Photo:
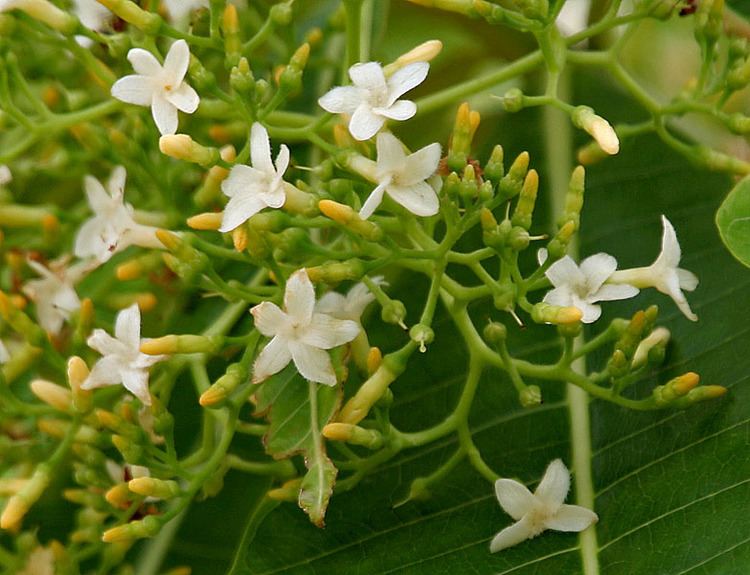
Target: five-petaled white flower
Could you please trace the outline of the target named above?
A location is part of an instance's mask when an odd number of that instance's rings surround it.
[[[316,312],[327,314],[339,319],[345,319],[359,322],[364,311],[370,303],[374,301],[375,297],[364,283],[360,282],[350,288],[346,295],[334,291],[327,293],[316,302],[315,309]],[[382,276],[378,276],[371,279],[378,285],[385,283]]]
[[[89,346],[103,355],[92,368],[91,372],[81,386],[81,389],[89,390],[101,387],[121,384],[145,405],[151,405],[151,399],[148,387],[148,368],[157,362],[163,360],[164,356],[147,355],[140,351],[141,340],[140,335],[141,316],[137,303],[119,312],[116,319],[114,338],[101,329],[96,329],[86,342]]]
[[[290,156],[288,147],[282,144],[274,166],[272,159],[268,132],[262,124],[255,122],[251,128],[250,150],[252,166],[238,165],[232,167],[228,176],[222,183],[221,188],[223,193],[230,198],[224,210],[220,232],[227,232],[233,230],[266,207],[279,208],[283,206],[286,200],[283,176],[289,164]]]
[[[661,251],[657,258],[650,266],[617,271],[609,278],[609,282],[615,284],[629,284],[640,288],[653,287],[672,298],[686,317],[693,321],[697,321],[697,317],[692,311],[682,290],[693,291],[697,286],[699,281],[696,275],[689,271],[678,267],[681,257],[681,249],[674,229],[670,221],[662,215],[663,230]]]
[[[373,168],[366,167],[365,163],[361,163],[363,168],[363,175],[377,182],[377,186],[366,200],[359,213],[360,217],[366,219],[373,213],[383,200],[384,193],[388,194],[392,199],[414,214],[420,216],[433,216],[439,211],[439,200],[433,187],[425,181],[437,171],[442,149],[438,143],[431,144],[407,156],[401,142],[390,133],[384,132],[378,135],[376,144],[377,148],[377,161]],[[368,165],[373,163],[367,159]]]
[[[28,264],[42,279],[31,280],[24,285],[23,292],[35,302],[36,306],[37,317],[42,328],[54,335],[59,333],[64,322],[70,318],[71,314],[80,308],[80,300],[73,286],[79,281],[93,268],[89,262],[81,262],[68,266],[69,259],[68,255],[50,263],[49,268],[33,260],[29,260]]]
[[[579,266],[567,255],[551,265],[545,274],[552,283],[555,288],[546,293],[543,299],[545,303],[558,306],[572,306],[578,308],[583,314],[581,321],[585,323],[591,323],[597,320],[601,314],[601,307],[595,302],[627,299],[636,296],[639,290],[631,285],[610,285],[605,283],[617,268],[617,262],[615,258],[605,253],[598,253],[583,260]]]
[[[178,124],[178,109],[186,113],[193,113],[197,109],[200,99],[194,89],[184,81],[190,59],[189,47],[184,40],[178,40],[172,44],[165,58],[163,67],[150,52],[137,48],[131,49],[127,56],[137,74],[126,76],[116,81],[111,90],[112,95],[123,102],[151,107],[153,119],[162,135],[175,134]]]
[[[494,553],[536,536],[548,529],[569,532],[578,532],[582,531],[599,520],[597,514],[585,507],[564,504],[570,485],[570,475],[568,469],[559,458],[549,464],[539,485],[533,495],[522,483],[509,479],[498,479],[495,483],[496,495],[501,506],[516,522],[498,533],[493,539],[490,545],[490,551]]]
[[[76,235],[74,251],[75,255],[81,258],[94,257],[100,264],[108,261],[114,253],[121,251],[132,245],[160,249],[164,247],[155,236],[156,228],[136,223],[133,217],[134,210],[131,205],[124,202],[124,192],[126,172],[122,166],[118,166],[113,171],[107,184],[108,194],[98,180],[90,175],[85,177],[84,184],[89,203],[95,215],[83,224]]]
[[[349,123],[349,131],[356,140],[367,140],[376,134],[382,127],[387,119],[406,120],[414,116],[416,112],[416,103],[398,98],[424,81],[429,70],[429,64],[425,62],[415,62],[405,66],[386,79],[382,66],[378,62],[356,63],[348,71],[354,86],[343,86],[335,87],[319,99],[320,106],[329,112],[351,115]]]
[[[336,384],[336,377],[327,350],[351,341],[357,336],[361,328],[355,321],[337,319],[327,314],[315,312],[315,291],[304,267],[296,272],[287,280],[284,298],[284,311],[271,302],[264,302],[251,309],[257,329],[264,335],[272,338],[256,359],[253,370],[253,381],[257,383],[280,371],[292,360],[300,374],[308,380],[332,386]]]

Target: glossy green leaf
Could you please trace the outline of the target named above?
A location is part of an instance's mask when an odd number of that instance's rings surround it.
[[[716,221],[722,240],[733,255],[746,266],[750,266],[750,180],[744,179],[733,188],[719,208],[716,215]]]

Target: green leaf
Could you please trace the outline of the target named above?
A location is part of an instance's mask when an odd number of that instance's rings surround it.
[[[266,381],[255,395],[257,413],[267,413],[271,428],[264,439],[267,452],[275,458],[284,458],[303,453],[308,471],[302,482],[299,497],[299,505],[307,513],[314,524],[320,527],[324,525],[325,514],[338,471],[325,453],[325,446],[320,430],[329,422],[340,406],[341,396],[340,386],[330,387],[306,381],[292,364]]]
[[[625,316],[654,302],[662,308],[660,322],[673,332],[668,366],[633,386],[633,396],[646,396],[655,385],[688,370],[699,372],[706,383],[726,385],[731,391],[725,398],[682,411],[636,413],[598,400],[591,403],[590,451],[584,447],[583,466],[574,466],[571,454],[571,404],[563,388],[546,382],[528,381],[541,386],[546,403],[534,410],[522,410],[510,382],[496,371],[485,371],[469,418],[473,437],[489,465],[509,477],[518,477],[533,489],[550,460],[560,456],[573,470],[575,487],[568,500],[575,501],[581,473],[591,472],[599,523],[588,537],[551,531],[493,556],[487,548],[493,535],[512,521],[498,506],[491,485],[465,463],[460,464],[432,489],[432,499],[393,506],[407,494],[412,479],[431,473],[459,447],[455,435],[398,455],[347,493],[337,493],[332,500],[325,530],[314,530],[294,506],[282,505],[265,518],[245,553],[246,572],[254,575],[323,573],[436,574],[470,573],[528,575],[543,573],[620,575],[634,573],[744,575],[750,564],[750,526],[745,517],[750,488],[750,460],[746,457],[750,428],[747,350],[750,346],[745,310],[750,308],[750,278],[723,248],[710,216],[728,181],[723,177],[698,171],[653,138],[624,142],[622,155],[589,170],[581,252],[583,256],[603,250],[616,256],[622,267],[647,264],[659,253],[660,213],[670,217],[683,247],[682,267],[696,272],[702,283],[689,301],[702,320],[696,324],[683,317],[669,298],[650,289],[634,300],[605,304],[606,317]],[[465,356],[454,332],[444,316],[435,327],[436,338],[426,354],[417,354],[406,373],[394,384],[393,424],[410,432],[437,423],[453,409],[465,375]],[[525,330],[508,330],[513,355],[553,362],[559,350],[544,339],[545,328],[530,326]],[[387,350],[401,343],[398,331],[371,332],[372,341]],[[502,126],[504,135],[533,130],[533,118],[520,116]],[[409,281],[403,300],[423,298],[423,284]],[[488,301],[473,308],[475,320],[497,314]]]
[[[716,221],[722,240],[733,255],[745,265],[750,267],[750,180],[746,178],[741,181],[733,188],[719,208],[716,215]]]

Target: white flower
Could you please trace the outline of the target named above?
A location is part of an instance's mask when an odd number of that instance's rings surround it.
[[[139,48],[130,49],[127,56],[137,74],[126,76],[116,81],[111,90],[112,96],[124,102],[144,106],[151,106],[152,115],[161,135],[175,134],[178,124],[178,109],[186,113],[194,113],[199,104],[199,97],[193,88],[184,81],[190,59],[189,47],[184,40],[178,40],[172,44],[165,58],[163,67],[150,52]]]
[[[164,6],[166,9],[170,20],[174,23],[178,23],[186,20],[192,10],[209,6],[208,0],[164,0]]]
[[[103,355],[92,368],[91,372],[80,388],[86,390],[107,386],[121,384],[146,405],[151,405],[151,399],[148,387],[148,368],[157,362],[163,360],[164,356],[146,355],[140,351],[141,340],[140,335],[140,311],[136,303],[117,314],[114,338],[101,329],[96,329],[86,342],[89,346]]]
[[[377,136],[377,162],[371,176],[378,184],[367,199],[359,212],[360,217],[366,219],[375,211],[382,201],[384,193],[408,210],[418,216],[433,216],[439,211],[439,200],[432,186],[425,181],[437,171],[442,149],[438,143],[431,144],[407,156],[401,142],[390,133],[384,132]]]
[[[222,192],[230,199],[224,210],[220,232],[229,232],[266,207],[279,208],[283,206],[286,200],[283,175],[289,164],[290,156],[288,147],[282,144],[274,166],[271,155],[270,143],[267,131],[261,124],[256,122],[251,127],[250,149],[252,166],[240,165],[233,166],[228,176],[221,184]]]
[[[81,258],[94,257],[100,264],[108,261],[114,253],[121,251],[132,245],[150,248],[164,248],[155,236],[156,228],[136,223],[133,218],[133,209],[131,205],[124,203],[124,192],[126,173],[124,167],[118,166],[113,171],[107,185],[109,195],[98,180],[91,176],[86,176],[84,182],[88,201],[95,215],[83,224],[76,235],[74,251],[75,255]]]
[[[627,299],[636,296],[639,290],[631,285],[610,285],[604,284],[617,268],[617,260],[609,254],[599,253],[582,260],[580,267],[567,255],[551,265],[545,274],[556,288],[546,293],[543,299],[545,303],[558,306],[572,306],[578,308],[583,314],[581,321],[585,323],[591,323],[597,320],[601,314],[601,307],[595,302]]]
[[[5,345],[1,339],[0,341],[0,364],[3,364],[10,360],[10,355]]]
[[[96,0],[73,0],[74,5],[73,8],[76,15],[84,26],[89,29],[95,31],[102,31],[106,29],[113,18],[113,14],[105,7]],[[82,47],[88,47],[92,45],[93,41],[85,36],[79,35],[74,38]]]
[[[82,261],[68,267],[69,257],[64,257],[50,263],[49,269],[38,262],[29,259],[28,264],[42,279],[31,280],[24,285],[23,292],[35,302],[37,315],[40,324],[47,332],[55,335],[59,333],[64,322],[70,319],[71,314],[80,308],[80,300],[73,286],[92,268],[91,264]]]
[[[493,539],[490,545],[490,551],[494,553],[536,536],[548,529],[567,532],[578,532],[582,531],[599,520],[597,514],[590,510],[581,506],[564,504],[570,485],[569,471],[559,458],[549,464],[539,485],[533,495],[522,483],[509,479],[498,479],[495,483],[496,495],[501,506],[516,522],[498,533]]]
[[[354,86],[345,86],[335,87],[319,99],[320,106],[330,112],[351,115],[349,130],[353,137],[359,140],[367,140],[377,133],[382,127],[387,119],[406,120],[414,116],[416,112],[416,103],[398,98],[424,81],[429,70],[429,64],[425,62],[417,62],[409,64],[398,70],[387,79],[380,64],[376,62],[354,64],[348,71]]]
[[[573,118],[574,122],[578,127],[582,128],[591,135],[605,153],[615,156],[619,151],[619,140],[614,129],[605,119],[600,116],[596,115],[592,109],[586,106],[580,106],[574,113]]]
[[[347,320],[351,320],[359,323],[362,315],[367,306],[376,299],[364,283],[360,282],[351,287],[346,296],[334,291],[328,293],[318,300],[315,306],[315,311],[320,313],[327,314],[338,319]],[[372,278],[373,281],[380,285],[385,282],[381,276]]]
[[[12,174],[10,168],[6,165],[0,165],[0,186],[6,185],[12,181]]]
[[[681,257],[681,249],[674,228],[668,219],[662,215],[663,231],[661,251],[657,258],[650,266],[617,271],[609,278],[609,282],[615,284],[629,284],[640,288],[653,287],[672,298],[686,317],[693,321],[697,321],[697,317],[692,311],[682,291],[693,291],[697,286],[699,281],[696,275],[689,271],[678,267]]]
[[[304,268],[295,272],[287,281],[284,299],[284,311],[271,302],[264,302],[251,309],[257,329],[264,335],[272,338],[256,359],[253,370],[253,381],[257,383],[280,371],[292,360],[300,374],[308,380],[333,386],[337,380],[327,350],[351,341],[357,336],[361,328],[355,321],[336,319],[327,314],[315,312],[315,291]]]

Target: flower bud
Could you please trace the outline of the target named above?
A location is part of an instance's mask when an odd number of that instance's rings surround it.
[[[528,152],[522,152],[514,161],[508,172],[500,181],[498,185],[498,194],[504,199],[509,199],[519,194],[522,188],[528,171],[529,161],[529,156]]]
[[[182,492],[177,482],[170,480],[162,480],[150,477],[138,477],[130,480],[127,485],[129,490],[138,495],[154,497],[161,499],[169,499],[177,496]]]
[[[158,338],[148,340],[142,343],[139,350],[144,354],[155,355],[181,353],[215,353],[220,350],[224,342],[223,336],[205,336],[199,335],[185,334],[183,335],[169,335]]]
[[[345,280],[359,280],[366,272],[363,262],[358,259],[355,258],[338,262],[329,262],[319,266],[307,268],[308,276],[312,282],[325,282],[331,284],[335,284]]]
[[[63,412],[70,412],[72,405],[72,397],[70,391],[60,386],[46,380],[40,379],[35,379],[30,384],[31,391],[41,400],[56,409]]]
[[[603,118],[595,114],[593,110],[586,106],[578,106],[573,113],[572,119],[575,126],[583,129],[591,135],[594,140],[598,143],[602,150],[608,154],[613,155],[619,153],[619,140],[612,126]]]
[[[216,165],[210,168],[202,186],[195,192],[194,199],[196,205],[204,209],[213,203],[218,202],[222,195],[220,187],[222,182],[229,175],[229,169]],[[230,144],[220,149],[220,157],[226,162],[232,162],[236,156],[235,148]]]
[[[290,23],[293,15],[292,6],[292,1],[288,1],[282,3],[276,4],[272,6],[269,12],[269,18],[276,26],[285,26]]]
[[[541,302],[534,305],[532,309],[532,319],[537,323],[566,324],[574,323],[580,321],[583,315],[580,309],[570,306],[564,307],[551,305]]]
[[[91,408],[93,404],[92,391],[80,389],[83,382],[88,378],[89,370],[85,362],[79,356],[73,356],[68,360],[67,367],[67,380],[72,392],[73,406],[81,413],[87,413]]]
[[[479,113],[475,111],[471,111],[468,103],[464,102],[459,107],[457,112],[450,146],[447,156],[447,161],[449,169],[456,171],[463,170],[471,150],[471,144],[475,133],[480,121],[480,117]]]
[[[224,44],[226,56],[226,61],[229,66],[235,66],[240,59],[242,46],[239,31],[239,21],[236,7],[232,4],[227,4],[224,10],[221,23],[224,40]]]
[[[9,499],[0,517],[0,528],[8,530],[17,527],[25,515],[31,507],[39,498],[48,486],[50,481],[49,468],[46,464],[39,464],[30,479],[26,481],[19,491]]]
[[[583,206],[585,182],[585,169],[581,166],[577,166],[572,173],[565,199],[564,213],[557,220],[558,227],[562,227],[566,222],[571,221],[578,227],[580,220],[580,213]]]
[[[518,201],[511,220],[514,226],[519,226],[526,230],[530,228],[538,190],[539,182],[538,173],[533,169],[528,171],[523,183],[520,193]]]
[[[490,157],[484,168],[483,176],[493,183],[497,185],[500,181],[504,174],[504,151],[501,145],[498,144],[494,147]]]
[[[160,16],[154,13],[143,10],[136,4],[129,0],[96,0],[101,4],[117,15],[119,17],[149,35],[156,35],[160,28],[163,22]]]
[[[493,345],[497,345],[505,341],[507,337],[507,329],[504,324],[497,322],[489,322],[485,327],[483,331],[483,338],[489,343]]]
[[[398,325],[405,329],[406,329],[404,322],[407,312],[404,304],[399,300],[390,300],[387,304],[382,307],[381,314],[381,319],[386,323]]]
[[[346,423],[330,423],[323,427],[322,432],[323,436],[330,440],[346,442],[351,444],[365,447],[372,450],[380,449],[383,444],[383,437],[379,431],[372,429],[367,429],[354,425]]]
[[[129,542],[136,539],[154,536],[158,533],[161,523],[159,519],[153,515],[147,515],[143,520],[135,521],[109,529],[102,534],[102,541],[107,543],[122,542]]]
[[[281,487],[270,490],[266,493],[267,497],[273,500],[280,501],[296,502],[299,495],[302,482],[302,478],[295,478],[285,482]]]
[[[371,347],[369,351],[366,359],[366,363],[367,371],[368,375],[372,375],[380,366],[382,362],[382,353],[378,347]]]
[[[246,97],[250,97],[253,95],[255,87],[255,79],[247,59],[243,56],[231,70],[230,75],[230,85],[232,89]]]
[[[321,213],[345,227],[349,230],[366,239],[373,241],[380,241],[383,237],[383,230],[376,224],[368,220],[364,220],[359,216],[357,212],[350,207],[330,200],[321,200],[318,204]]]
[[[637,369],[649,363],[655,363],[651,359],[657,360],[661,355],[663,358],[663,351],[669,341],[671,335],[669,330],[663,327],[658,327],[651,332],[646,338],[642,340],[634,352],[631,364],[633,369]],[[661,347],[662,353],[658,353],[652,358],[652,353]]]
[[[76,18],[60,9],[56,6],[47,0],[12,0],[6,3],[5,9],[17,9],[23,11],[32,18],[42,22],[65,35],[70,35],[74,33],[78,27],[78,23]]]
[[[224,374],[200,396],[199,401],[200,405],[204,407],[220,407],[225,399],[243,382],[247,380],[248,376],[247,370],[238,363],[229,365]]]
[[[166,155],[176,159],[180,159],[206,166],[215,164],[219,161],[220,155],[217,148],[203,146],[197,143],[187,134],[162,135],[159,141],[159,149]]]
[[[187,219],[186,223],[190,228],[198,230],[218,230],[221,226],[223,214],[219,212],[209,212],[198,214]]]
[[[419,62],[429,62],[437,56],[442,51],[443,45],[440,40],[429,40],[417,46],[411,50],[400,56],[393,62],[385,66],[383,70],[387,78],[399,69],[404,67],[409,64]]]
[[[30,344],[38,346],[42,345],[47,339],[45,332],[23,312],[17,307],[13,303],[4,292],[0,291],[0,315],[14,331],[25,337]]]

